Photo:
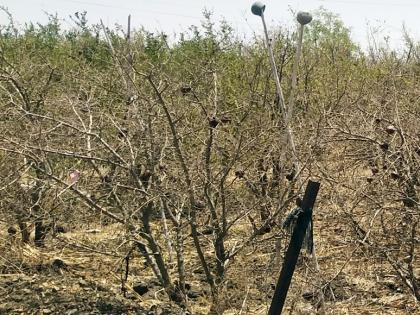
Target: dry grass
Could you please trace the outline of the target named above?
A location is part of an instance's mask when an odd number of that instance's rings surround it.
[[[121,291],[121,278],[123,274],[123,260],[127,247],[121,244],[124,238],[124,230],[118,223],[70,231],[48,240],[45,249],[21,244],[19,240],[12,242],[5,233],[6,227],[1,225],[1,265],[3,269],[0,276],[2,301],[0,305],[0,312],[43,314],[43,309],[58,313],[57,300],[64,299],[71,309],[100,312],[107,308],[121,314],[151,310],[152,314],[165,307],[174,307],[157,284],[144,297],[134,292],[133,287],[136,283],[154,283],[152,272],[141,257],[135,254],[130,263],[130,273],[126,284],[127,294],[125,299]],[[322,195],[315,213],[315,237],[328,314],[414,314],[420,311],[420,307],[393,274],[391,266],[367,245],[355,240],[354,233],[337,205],[332,204]],[[282,232],[277,238],[267,234],[249,246],[232,262],[227,272],[227,281],[221,294],[226,306],[225,314],[266,314],[279,271],[282,258],[275,255],[276,241],[283,236]],[[315,301],[310,298],[317,275],[312,272],[309,258],[302,254],[288,296],[284,314],[315,314]],[[187,278],[192,278],[191,285],[197,290],[205,294],[189,301],[193,314],[207,314],[211,305],[203,275],[197,272],[200,268],[192,244],[186,242],[186,268]],[[252,229],[245,220],[231,231],[230,245],[245,238]],[[203,236],[202,241],[208,255],[212,254],[211,240]],[[285,251],[287,239],[281,239],[281,256]],[[112,296],[111,303],[104,306],[101,302]],[[24,297],[25,302],[19,301],[19,296]],[[173,277],[176,269],[173,264]]]

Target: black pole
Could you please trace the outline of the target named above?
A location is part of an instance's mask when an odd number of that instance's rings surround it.
[[[297,220],[283,264],[283,266],[278,280],[268,315],[280,315],[282,311],[298,258],[305,234],[312,217],[312,212],[319,189],[321,183],[310,181],[309,180],[302,203],[302,208],[303,212],[298,216]]]

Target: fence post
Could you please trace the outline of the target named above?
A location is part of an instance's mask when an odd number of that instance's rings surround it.
[[[312,212],[319,189],[320,183],[309,180],[302,203],[302,212],[297,219],[297,221],[292,234],[288,249],[284,260],[283,265],[275,290],[274,294],[268,314],[269,315],[277,315],[281,314],[297,261],[305,234],[312,217]]]

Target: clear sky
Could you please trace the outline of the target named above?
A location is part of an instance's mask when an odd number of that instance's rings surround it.
[[[44,0],[0,0],[0,5],[7,7],[14,17],[16,21],[22,24],[29,21],[36,22],[43,22],[47,20],[45,13],[57,13],[59,17],[65,20],[64,25],[68,25],[72,23],[68,16],[78,11],[87,11],[88,20],[92,23],[97,23],[102,18],[105,24],[112,27],[114,23],[126,24],[128,14],[132,14],[132,23],[134,27],[141,25],[151,31],[163,31],[169,35],[185,30],[192,24],[198,25],[202,17],[202,10],[206,8],[213,12],[215,20],[225,18],[240,34],[249,35],[255,33],[262,33],[262,26],[259,18],[251,14],[250,7],[254,1],[244,0],[180,0],[174,1],[166,0]],[[413,38],[420,40],[420,0],[281,0],[271,1],[260,1],[266,4],[265,14],[269,28],[279,24],[293,25],[293,17],[290,10],[300,10],[309,11],[314,10],[322,6],[326,9],[339,15],[346,25],[351,28],[353,39],[366,47],[369,30],[374,32],[379,40],[389,35],[391,45],[395,48],[400,47],[403,22]],[[0,14],[0,21],[4,21],[6,15]]]

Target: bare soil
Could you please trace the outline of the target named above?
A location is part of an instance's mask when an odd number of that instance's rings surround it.
[[[88,229],[75,230],[49,238],[44,249],[21,243],[19,239],[13,240],[2,232],[0,247],[0,314],[187,314],[169,301],[143,259],[136,253],[129,261],[129,275],[127,282],[123,282],[126,262],[114,248],[122,238],[121,227],[117,223]],[[420,306],[396,277],[389,265],[389,273],[383,272],[386,261],[363,243],[354,241],[354,232],[334,208],[318,208],[315,217],[315,238],[321,278],[313,271],[311,259],[302,252],[290,289],[284,314],[316,314],[317,300],[314,285],[322,281],[328,314],[420,314]],[[224,314],[266,314],[277,279],[287,242],[283,234],[276,237],[269,233],[263,236],[237,257],[228,270],[227,281],[221,295],[226,304]],[[193,314],[207,314],[210,307],[210,299],[208,289],[191,245],[186,243],[189,248],[186,252],[186,269],[189,279],[194,279],[189,285],[189,311]],[[243,239],[249,227],[245,224],[234,229],[230,242]],[[209,244],[206,254],[211,254],[210,240],[203,234],[201,242]],[[275,254],[280,243],[280,256]],[[7,231],[7,227],[1,226],[2,231]]]

